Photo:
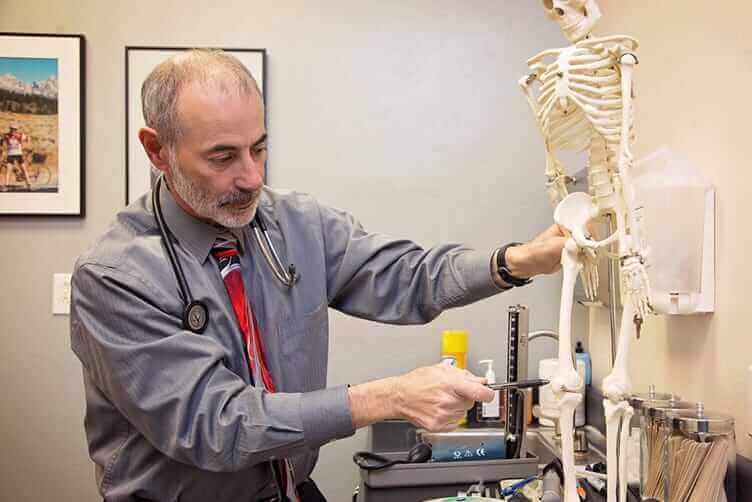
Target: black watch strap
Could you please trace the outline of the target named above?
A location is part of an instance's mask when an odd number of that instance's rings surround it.
[[[527,285],[533,281],[529,278],[520,278],[513,276],[510,272],[506,262],[506,250],[511,247],[517,246],[523,244],[518,242],[514,242],[502,246],[497,253],[496,258],[497,271],[502,280],[506,283],[516,287]]]

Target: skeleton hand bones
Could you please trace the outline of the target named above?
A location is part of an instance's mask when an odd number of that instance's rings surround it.
[[[587,225],[594,217],[598,216],[598,209],[590,195],[580,192],[576,192],[569,195],[559,203],[554,214],[555,221],[570,233],[579,253],[579,260],[582,265],[582,277],[586,295],[591,299],[595,299],[599,280],[597,268],[597,250],[608,245],[617,238],[616,232],[602,241],[594,241],[588,237]]]

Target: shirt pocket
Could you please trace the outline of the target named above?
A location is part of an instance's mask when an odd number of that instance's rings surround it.
[[[288,392],[306,392],[326,388],[326,382],[328,359],[328,306],[325,302],[309,313],[286,318],[279,323],[277,333],[280,344],[282,358],[280,362],[284,376],[281,390]]]

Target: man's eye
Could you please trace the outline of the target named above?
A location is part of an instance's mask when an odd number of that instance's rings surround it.
[[[232,155],[226,155],[224,156],[211,158],[212,163],[213,162],[222,163],[226,163],[230,161],[234,158]]]
[[[255,153],[260,153],[266,151],[267,147],[266,144],[260,144],[255,147],[254,150]]]

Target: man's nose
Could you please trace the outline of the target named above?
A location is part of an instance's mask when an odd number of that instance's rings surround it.
[[[264,182],[263,176],[264,168],[264,163],[263,159],[257,158],[249,154],[244,160],[242,171],[236,179],[236,185],[239,189],[248,191],[260,189]]]

